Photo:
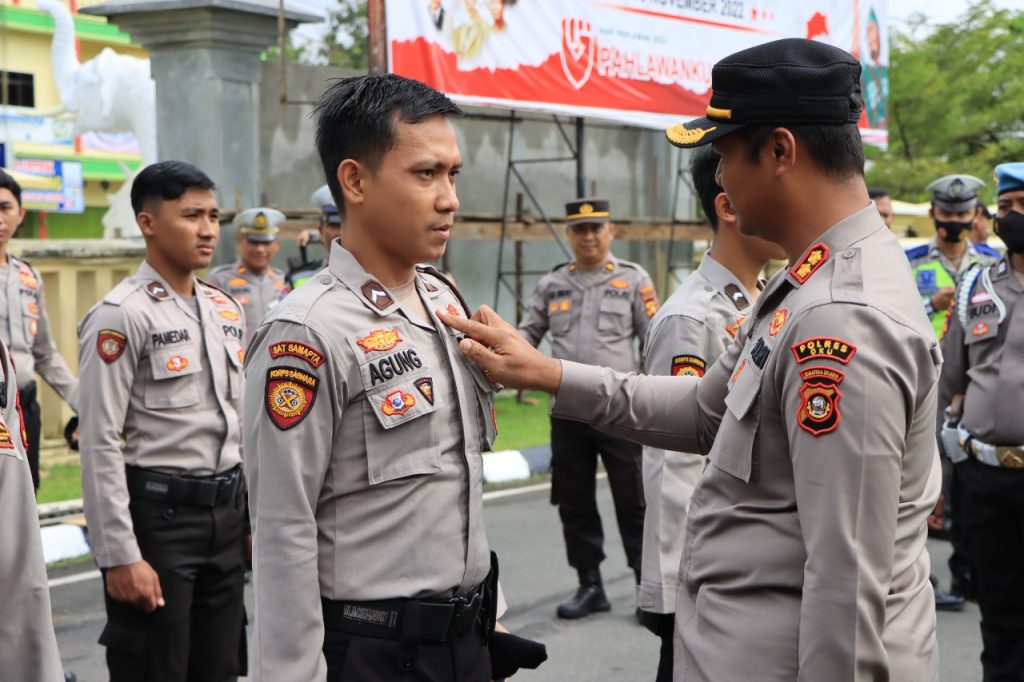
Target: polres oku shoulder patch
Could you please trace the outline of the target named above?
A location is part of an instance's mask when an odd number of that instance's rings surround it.
[[[839,401],[842,395],[838,387],[845,377],[843,371],[830,367],[812,366],[800,371],[800,375],[804,382],[800,389],[800,408],[798,414],[798,424],[803,429],[816,437],[834,431],[839,425],[841,421]]]
[[[281,430],[287,430],[299,424],[309,413],[315,402],[319,380],[315,375],[300,369],[291,367],[272,367],[267,370],[265,397],[266,411],[272,422]]]

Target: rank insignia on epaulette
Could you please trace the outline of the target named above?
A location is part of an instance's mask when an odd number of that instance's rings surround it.
[[[723,291],[733,304],[737,310],[742,310],[750,306],[750,302],[739,287],[735,284],[731,283],[724,287]]]
[[[398,346],[403,341],[397,329],[377,329],[372,331],[365,337],[355,342],[363,349],[364,353],[369,353],[373,351],[382,352],[390,351]]]
[[[154,300],[165,300],[171,297],[166,288],[161,283],[153,281],[146,285],[146,291]]]
[[[827,245],[823,243],[819,243],[811,247],[802,259],[792,267],[791,272],[794,279],[801,285],[805,283],[827,260],[829,251]]]
[[[679,355],[672,358],[671,373],[672,376],[694,376],[700,378],[704,376],[706,368],[706,362],[703,358],[692,355]]]
[[[371,280],[364,283],[361,287],[361,292],[366,299],[379,310],[385,310],[393,304],[394,300],[385,288],[378,282]]]
[[[267,370],[265,397],[267,414],[280,430],[287,430],[299,424],[310,411],[315,401],[319,379],[314,375],[300,369],[289,367],[273,367]]]
[[[126,335],[118,331],[107,329],[99,332],[97,338],[97,351],[100,357],[105,363],[110,364],[117,360],[122,355],[127,343]]]
[[[810,367],[800,371],[800,375],[804,382],[800,389],[801,406],[798,415],[798,423],[801,428],[815,436],[819,436],[835,430],[841,422],[841,416],[839,408],[839,401],[842,395],[838,387],[845,377],[844,373],[831,367]]]
[[[381,411],[387,416],[402,416],[415,405],[415,400],[414,395],[397,390],[390,393],[386,396],[381,406]]]

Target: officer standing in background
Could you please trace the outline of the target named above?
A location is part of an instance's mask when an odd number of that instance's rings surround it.
[[[299,235],[298,242],[300,252],[305,260],[306,247],[310,244],[319,242],[325,250],[325,257],[309,262],[304,262],[291,269],[286,276],[288,287],[293,290],[307,281],[315,274],[325,267],[329,258],[332,242],[341,236],[341,217],[330,191],[329,187],[325,184],[316,191],[312,197],[313,202],[322,209],[316,234],[305,230]]]
[[[6,345],[0,340],[0,523],[4,524],[0,537],[0,623],[0,669],[5,682],[61,682],[64,678],[52,621],[50,599],[32,478],[28,468],[24,426],[21,420],[15,371]]]
[[[1001,164],[996,169],[998,203],[995,231],[1007,246],[1007,255],[994,264],[970,269],[961,280],[942,346],[944,361],[940,382],[939,405],[949,405],[957,395],[963,395],[963,410],[955,443],[944,436],[945,452],[954,462],[960,489],[959,521],[969,540],[968,547],[973,583],[981,613],[982,661],[985,682],[1010,682],[1024,679],[1024,530],[1024,423],[1019,412],[1024,393],[1024,305],[1018,308],[1024,296],[1024,162]]]
[[[933,194],[929,214],[933,219],[937,234],[930,242],[907,250],[906,254],[910,262],[925,309],[931,321],[935,335],[939,338],[945,325],[946,313],[953,299],[957,281],[968,268],[976,262],[986,266],[999,259],[1000,254],[986,245],[974,245],[968,238],[977,215],[979,202],[976,192],[986,184],[977,178],[967,175],[947,175],[931,183],[926,189]]]
[[[146,241],[146,259],[134,277],[126,278],[86,315],[79,328],[81,374],[92,395],[81,408],[81,448],[84,507],[94,558],[104,574],[107,623],[101,636],[112,682],[203,680],[229,682],[246,671],[243,600],[245,493],[241,469],[240,412],[243,388],[241,335],[245,323],[241,307],[228,294],[195,278],[194,272],[209,266],[219,234],[218,209],[212,181],[199,169],[185,162],[167,161],[145,167],[132,182],[131,199],[137,222]]]
[[[658,311],[658,301],[650,276],[637,264],[615,258],[609,253],[615,230],[611,222],[609,202],[603,198],[578,199],[566,204],[566,232],[576,260],[559,265],[541,279],[530,299],[520,332],[535,348],[549,331],[553,357],[630,371],[636,368],[634,341],[645,337],[650,319]],[[558,506],[570,566],[578,572],[579,588],[571,599],[557,607],[558,617],[572,619],[611,609],[604,592],[599,565],[604,560],[602,524],[596,501],[596,468],[599,454],[607,472],[626,558],[639,584],[645,504],[642,496],[641,447],[634,443],[601,433],[587,425],[552,417],[551,422],[552,478],[551,503]]]
[[[238,232],[237,243],[239,258],[235,263],[222,265],[210,270],[207,277],[211,283],[231,294],[242,306],[245,312],[246,327],[243,345],[248,342],[253,330],[257,328],[272,307],[280,301],[285,291],[284,274],[270,265],[279,248],[279,226],[286,221],[286,216],[279,211],[269,208],[254,208],[238,213],[233,222]]]
[[[868,187],[868,193],[869,197],[875,204],[880,217],[886,227],[891,229],[892,224],[894,220],[894,216],[891,197],[889,193],[886,189],[878,187]]]
[[[864,152],[856,123],[862,110],[861,65],[843,50],[817,41],[787,38],[746,49],[723,59],[712,69],[712,94],[706,117],[671,128],[668,139],[684,148],[713,143],[720,160],[719,180],[746,229],[785,248],[791,264],[768,282],[736,339],[703,378],[644,376],[547,358],[528,345],[485,305],[469,320],[443,315],[445,323],[473,337],[460,342],[461,349],[507,387],[540,389],[555,394],[554,416],[585,421],[615,434],[674,450],[708,453],[709,463],[691,500],[678,602],[675,678],[686,681],[938,680],[938,663],[933,596],[928,579],[926,520],[938,497],[941,478],[934,430],[940,353],[916,291],[905,254],[869,200],[863,178]]]
[[[416,81],[388,75],[342,79],[325,91],[318,109],[316,142],[327,180],[345,220],[345,245],[332,241],[329,266],[275,308],[249,344],[244,420],[254,544],[255,623],[254,682],[382,681],[485,682],[493,671],[485,642],[497,612],[491,557],[482,514],[482,454],[494,440],[493,385],[475,365],[460,355],[455,334],[436,319],[435,308],[463,316],[469,313],[460,296],[435,269],[416,265],[437,260],[445,251],[459,203],[454,185],[462,163],[450,117],[462,113],[446,96]]]
[[[992,220],[995,216],[984,203],[979,202],[978,212],[973,223],[969,239],[974,246],[987,246]]]
[[[651,321],[644,346],[646,374],[703,377],[737,334],[762,289],[761,273],[771,259],[785,259],[785,254],[778,245],[745,235],[735,210],[715,179],[719,158],[709,146],[695,150],[691,163],[691,179],[714,234],[713,242],[696,271],[683,281]],[[672,671],[672,648],[676,594],[685,535],[687,507],[707,461],[702,455],[665,450],[645,445],[643,459],[644,491],[646,502],[641,583],[637,595],[637,606],[644,611],[644,624],[662,640],[657,682],[670,682]]]
[[[57,349],[51,334],[44,293],[43,278],[31,265],[9,253],[9,242],[25,217],[25,209],[21,204],[21,187],[11,176],[0,170],[0,284],[0,337],[8,347],[15,365],[18,369],[18,390],[28,442],[27,450],[34,488],[39,489],[39,453],[41,433],[40,408],[37,398],[37,387],[34,376],[38,373],[72,408],[76,409],[77,382]]]

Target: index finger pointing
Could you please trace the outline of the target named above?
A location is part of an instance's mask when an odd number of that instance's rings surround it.
[[[469,336],[474,340],[482,344],[487,347],[493,346],[497,341],[499,337],[499,331],[485,324],[464,318],[464,317],[452,315],[440,310],[435,310],[436,314],[441,321],[448,326]]]

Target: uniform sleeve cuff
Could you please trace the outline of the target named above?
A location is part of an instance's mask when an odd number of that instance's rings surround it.
[[[600,377],[601,368],[561,359],[562,371],[561,381],[551,409],[551,416],[589,422],[601,402]]]
[[[98,566],[103,569],[107,569],[139,562],[143,558],[136,542],[130,545],[113,552],[105,552],[101,554],[94,553],[94,557]]]

